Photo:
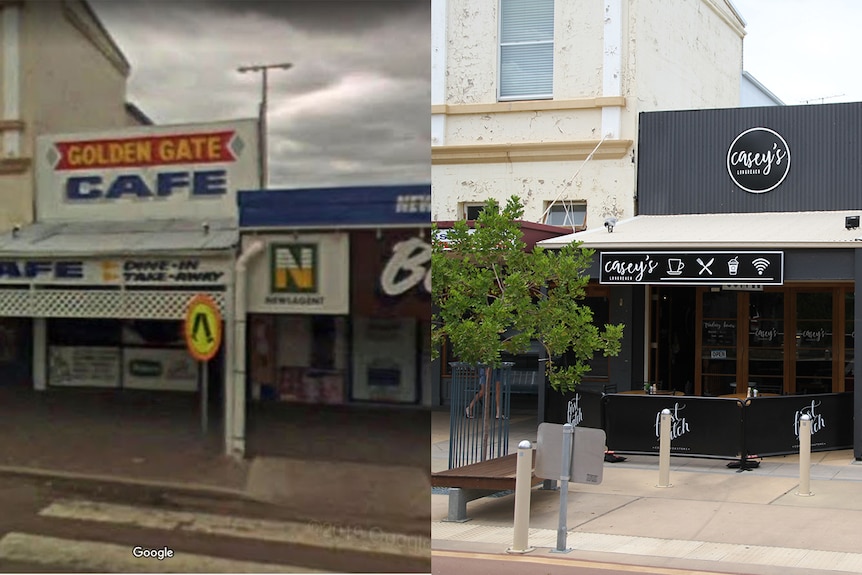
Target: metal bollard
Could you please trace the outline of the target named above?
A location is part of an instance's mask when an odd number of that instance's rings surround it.
[[[570,475],[571,471],[574,435],[574,426],[567,422],[563,427],[562,459],[560,483],[560,504],[558,528],[556,548],[550,552],[557,553],[566,553],[572,550],[566,548],[567,530],[567,504],[568,484],[571,478]]]
[[[513,544],[511,548],[507,549],[507,553],[520,554],[531,552],[535,549],[528,546],[531,480],[532,470],[532,445],[530,441],[524,440],[518,444],[516,474],[514,519],[514,527]]]
[[[660,422],[659,477],[659,483],[656,487],[671,487],[669,481],[671,434],[671,411],[666,408],[661,411]]]
[[[800,496],[809,496],[813,495],[810,491],[810,464],[811,442],[811,416],[807,414],[803,414],[800,418],[799,433],[799,449],[800,481],[799,490],[796,494]]]

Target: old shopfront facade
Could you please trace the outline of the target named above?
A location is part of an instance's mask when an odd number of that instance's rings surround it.
[[[64,386],[200,394],[204,384],[213,391],[209,397],[230,399],[230,390],[224,387],[231,360],[227,345],[211,363],[210,381],[201,383],[198,364],[186,350],[181,327],[189,301],[202,294],[214,301],[226,319],[232,316],[233,267],[239,238],[234,191],[238,187],[252,185],[258,180],[255,122],[241,121],[206,124],[134,128],[105,132],[40,137],[37,142],[36,221],[0,237],[0,335],[6,343],[0,369],[14,381],[41,391]]]
[[[546,248],[576,240],[597,251],[590,273],[596,290],[606,292],[610,307],[629,317],[622,356],[610,359],[609,380],[622,389],[638,390],[648,381],[668,393],[694,397],[745,397],[750,387],[764,397],[798,398],[795,413],[806,410],[833,429],[845,428],[848,437],[836,439],[835,447],[853,445],[857,460],[862,454],[862,435],[854,413],[862,413],[855,387],[855,326],[862,319],[855,303],[862,276],[862,238],[858,159],[862,146],[857,130],[862,104],[848,104],[645,113],[641,115],[638,161],[638,216],[615,223],[613,227],[543,241]],[[630,376],[620,378],[619,365],[631,364]]]
[[[251,400],[307,404],[367,404],[401,406],[427,406],[430,400],[430,186],[384,186],[325,189],[250,191],[239,193],[243,254],[248,254],[245,343],[247,374],[242,378]]]

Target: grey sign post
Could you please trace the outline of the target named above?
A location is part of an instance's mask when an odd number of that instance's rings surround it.
[[[560,478],[560,510],[558,531],[556,553],[565,553],[572,550],[566,548],[567,526],[567,495],[569,482],[593,484],[600,484],[602,480],[606,437],[605,432],[600,429],[575,427],[568,423],[564,425],[543,423],[538,427],[535,475],[540,478],[548,479]]]
[[[567,531],[567,502],[568,484],[570,480],[574,427],[569,423],[565,423],[563,427],[562,456],[562,462],[560,480],[560,499],[559,522],[556,548],[551,552],[566,553],[572,550],[566,547]]]

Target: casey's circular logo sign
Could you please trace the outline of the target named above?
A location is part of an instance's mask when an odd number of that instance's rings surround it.
[[[753,193],[764,193],[776,188],[785,180],[790,168],[790,150],[784,138],[776,132],[768,128],[759,127],[749,129],[739,134],[730,145],[727,155],[727,170],[734,183],[745,191]]]

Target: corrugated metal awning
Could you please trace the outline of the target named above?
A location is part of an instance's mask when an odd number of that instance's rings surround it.
[[[604,227],[539,241],[540,246],[547,248],[558,248],[576,241],[582,242],[583,247],[598,249],[651,249],[732,248],[736,249],[785,248],[862,248],[862,229],[845,229],[845,216],[862,216],[862,209],[854,211],[743,213],[679,215],[642,215],[616,222],[611,233]]]
[[[41,222],[24,226],[18,232],[12,231],[0,235],[0,252],[3,256],[28,257],[73,257],[107,255],[117,256],[138,254],[165,255],[227,250],[237,246],[239,241],[238,223],[234,220],[214,220],[206,222],[208,229],[204,229],[204,222],[197,220],[186,220],[175,219],[123,222]]]

